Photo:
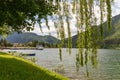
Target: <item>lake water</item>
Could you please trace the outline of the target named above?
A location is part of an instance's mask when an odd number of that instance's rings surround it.
[[[63,49],[62,56],[63,59],[62,62],[60,61],[59,56],[59,50],[57,49],[50,48],[52,49],[36,50],[16,50],[16,51],[24,53],[36,53],[36,54],[35,58],[36,56],[37,62],[35,62],[39,65],[44,67],[50,70],[55,71],[71,79],[72,80],[120,80],[120,50],[100,49],[98,51],[98,64],[97,68],[94,68],[90,65],[88,65],[89,78],[88,76],[87,78],[86,71],[86,66],[80,68],[80,69],[77,73],[76,68],[76,57],[77,51],[76,49],[72,49],[72,53],[73,54],[69,55],[66,49]],[[11,51],[9,50],[4,50],[7,51]]]

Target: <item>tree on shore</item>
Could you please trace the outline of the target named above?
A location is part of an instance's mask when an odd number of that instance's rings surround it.
[[[37,23],[41,23],[40,21],[41,19],[46,17],[46,15],[52,15],[55,10],[55,6],[51,4],[50,5],[47,1],[43,0],[0,0],[0,34],[4,33],[2,32],[7,33],[13,31],[21,32],[21,31],[25,29],[29,31],[34,29],[34,25]]]
[[[12,46],[12,44],[8,42],[5,38],[1,38],[0,41],[0,47],[8,47]]]

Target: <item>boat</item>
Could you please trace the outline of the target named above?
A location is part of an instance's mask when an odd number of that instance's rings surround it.
[[[23,56],[35,56],[35,53],[30,53],[28,54],[20,54]]]
[[[41,45],[37,45],[36,48],[38,50],[43,50],[45,48]]]

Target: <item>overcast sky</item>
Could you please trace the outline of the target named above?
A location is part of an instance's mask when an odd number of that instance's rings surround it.
[[[36,26],[34,30],[35,31],[30,31],[33,32],[39,35],[49,35],[49,34],[55,37],[57,37],[56,31],[54,27],[54,26],[51,25],[53,25],[52,21],[53,20],[49,19],[49,25],[51,26],[53,26],[49,28],[51,29],[49,30],[48,30],[44,22],[42,25],[43,27],[42,26],[43,30],[43,34],[40,30],[39,25],[36,24]],[[120,14],[120,0],[114,0],[114,5],[112,7],[112,16],[114,16]],[[76,33],[76,28],[74,27],[75,23],[75,21],[74,17],[71,21],[71,31],[72,35],[75,35]],[[67,30],[67,28],[65,25],[65,30]],[[65,34],[67,35],[67,31],[65,31],[66,33]]]

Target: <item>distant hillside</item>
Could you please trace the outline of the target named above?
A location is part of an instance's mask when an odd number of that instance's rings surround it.
[[[34,33],[23,33],[19,34],[16,32],[13,33],[7,36],[7,41],[11,43],[27,43],[31,41],[37,40],[41,42],[50,43],[57,43],[59,40],[58,39],[54,37],[49,35],[43,36],[38,35]]]
[[[102,43],[103,44],[99,43],[97,44],[100,45],[101,48],[119,48],[120,46],[120,14],[118,15],[113,17],[112,20],[112,27],[110,32],[107,28],[107,23],[105,23],[107,22],[103,23],[104,27],[104,33],[103,31],[104,36],[104,39]],[[76,46],[77,36],[78,35],[76,35],[72,37],[73,43],[72,42],[74,48]]]
[[[111,38],[120,38],[120,35],[116,35],[120,32],[120,14],[118,15],[113,17],[112,20],[112,26],[111,31],[108,31],[107,27],[107,23],[105,23],[107,22],[103,23],[104,27],[104,38],[106,39],[111,37],[111,36],[115,36],[117,37],[113,37]]]

